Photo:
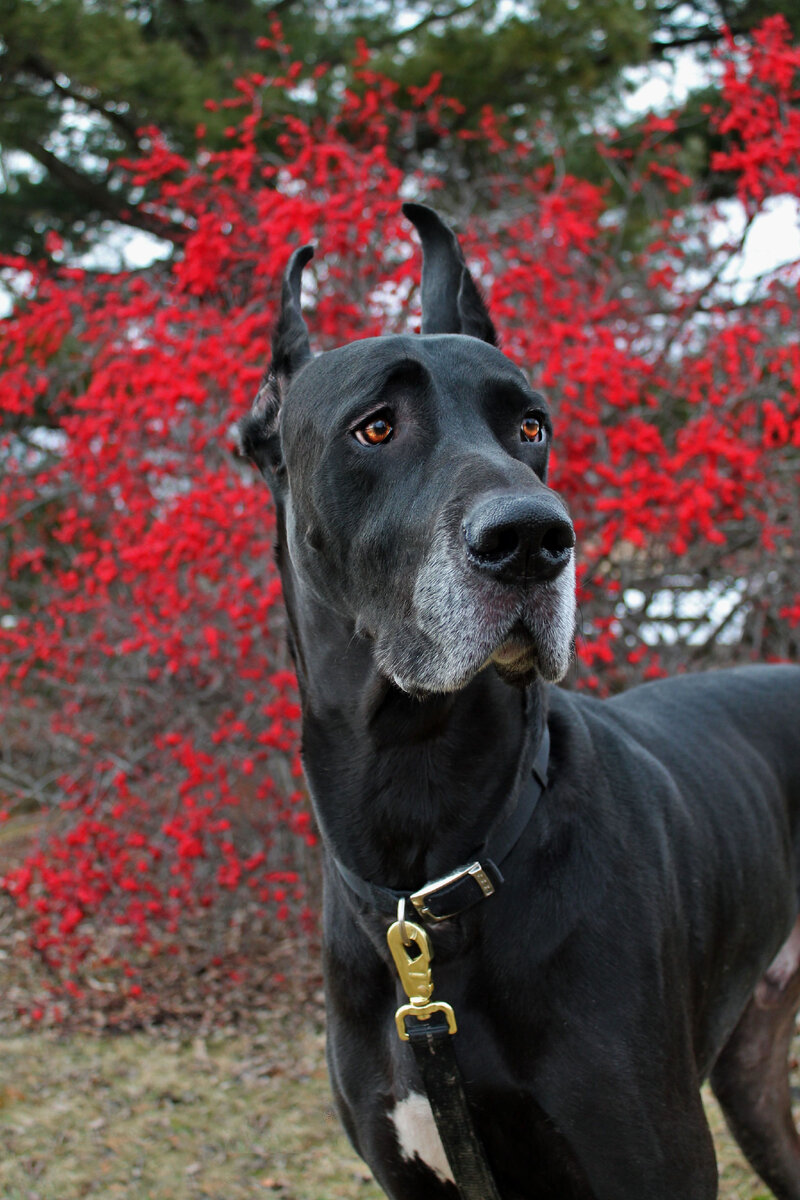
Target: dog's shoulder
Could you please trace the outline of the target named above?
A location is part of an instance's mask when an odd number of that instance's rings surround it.
[[[609,771],[615,776],[624,771],[653,784],[658,776],[668,775],[684,789],[702,781],[707,787],[723,777],[760,775],[759,762],[766,756],[780,775],[795,781],[800,775],[800,756],[797,733],[800,728],[800,667],[787,664],[749,666],[695,673],[649,682],[604,700],[558,688],[551,689],[549,708],[555,754],[579,765],[581,778],[589,774],[600,780]]]

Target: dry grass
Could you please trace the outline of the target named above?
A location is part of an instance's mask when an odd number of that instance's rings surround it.
[[[322,1033],[307,1030],[293,1041],[294,1058],[288,1063],[286,1047],[269,1030],[260,1035],[222,1034],[184,1044],[142,1034],[99,1039],[80,1034],[59,1040],[31,1034],[0,1040],[3,1082],[0,1086],[0,1195],[5,1200],[73,1200],[99,1196],[107,1200],[250,1200],[261,1195],[279,1200],[333,1200],[340,1197],[377,1200],[380,1194],[342,1136],[330,1103],[323,1061]]]
[[[721,1112],[708,1087],[704,1091],[704,1098],[710,1126],[714,1135],[717,1154],[720,1183],[719,1194],[720,1200],[772,1200],[773,1194],[753,1173],[744,1159],[738,1147],[728,1133]]]
[[[261,1196],[284,1200],[378,1200],[382,1194],[344,1140],[332,1109],[324,1067],[322,1030],[297,1024],[288,1030],[285,1016],[253,1035],[222,1031],[207,1038],[181,1041],[141,1034],[99,1038],[79,1034],[63,1037],[28,1033],[0,1040],[0,1143],[5,1151],[0,1162],[0,1195],[5,1200],[73,1200],[97,1196],[109,1200],[252,1200]],[[764,1200],[771,1194],[751,1174],[725,1132],[713,1100],[708,1103],[720,1159],[721,1195],[725,1200]]]

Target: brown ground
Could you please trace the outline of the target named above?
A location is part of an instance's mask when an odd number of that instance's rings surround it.
[[[142,1033],[98,1037],[86,1034],[24,1033],[0,1039],[0,1195],[5,1200],[77,1200],[90,1196],[110,1200],[253,1200],[260,1196],[291,1200],[379,1200],[382,1194],[346,1143],[332,1109],[323,1060],[323,1031],[307,1015],[266,1020],[260,1032],[219,1031],[190,1039]],[[727,1135],[712,1099],[708,1104],[719,1151],[722,1200],[765,1200],[771,1194],[751,1175]]]

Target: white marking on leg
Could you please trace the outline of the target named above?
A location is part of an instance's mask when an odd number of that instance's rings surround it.
[[[455,1182],[435,1122],[428,1098],[420,1093],[412,1093],[397,1104],[391,1116],[395,1129],[401,1155],[407,1162],[418,1158],[435,1173],[441,1182]]]
[[[755,1001],[758,1006],[764,1008],[771,1008],[776,1006],[788,984],[800,966],[800,916],[796,921],[788,938],[783,944],[756,988],[755,993]]]

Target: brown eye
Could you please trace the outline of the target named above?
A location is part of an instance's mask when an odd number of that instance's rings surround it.
[[[393,434],[393,426],[388,418],[390,414],[378,414],[353,430],[354,436],[362,445],[375,446],[388,442]]]
[[[520,436],[521,440],[531,442],[539,442],[543,440],[544,434],[544,428],[540,420],[536,416],[529,414],[523,420],[520,427]]]

